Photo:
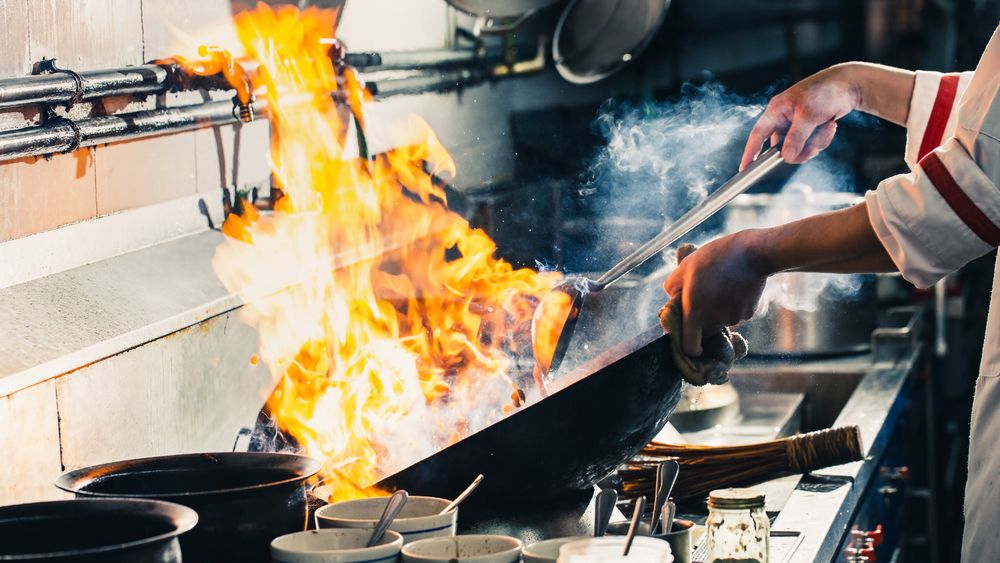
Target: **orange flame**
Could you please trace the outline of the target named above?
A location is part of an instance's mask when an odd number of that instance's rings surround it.
[[[362,88],[352,70],[335,68],[320,40],[333,32],[336,12],[315,9],[271,8],[262,4],[235,17],[238,34],[249,56],[260,63],[251,79],[254,93],[265,100],[272,129],[271,163],[275,180],[285,195],[274,213],[231,215],[222,229],[229,237],[218,249],[213,263],[221,280],[245,300],[244,315],[260,332],[260,357],[279,381],[267,404],[279,426],[310,454],[325,461],[323,475],[332,482],[334,500],[376,494],[366,486],[492,423],[525,402],[525,390],[532,391],[531,318],[540,297],[559,276],[515,267],[494,255],[497,249],[490,237],[447,208],[445,192],[434,177],[454,175],[454,164],[427,124],[414,116],[408,125],[407,137],[415,141],[367,160],[345,156],[352,123],[364,125]],[[335,103],[330,95],[339,89],[347,105]]]

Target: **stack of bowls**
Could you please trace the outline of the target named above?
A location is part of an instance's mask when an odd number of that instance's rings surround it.
[[[404,544],[429,538],[454,536],[456,532],[458,509],[452,510],[445,514],[439,514],[451,501],[435,497],[411,496],[400,513],[388,528],[400,534]],[[385,507],[388,497],[374,497],[333,503],[315,510],[315,521],[319,529],[338,528],[358,528],[368,530],[373,529]]]
[[[406,563],[519,563],[524,544],[516,538],[498,535],[470,535],[456,536],[458,509],[440,514],[452,501],[436,497],[410,496],[398,516],[393,520],[385,537],[379,545],[371,548],[364,548],[377,521],[385,509],[388,497],[381,497],[343,501],[320,506],[323,495],[329,497],[327,491],[315,488],[310,494],[310,506],[317,529],[283,536],[273,540],[271,548],[273,561],[277,563],[390,563],[401,560]]]

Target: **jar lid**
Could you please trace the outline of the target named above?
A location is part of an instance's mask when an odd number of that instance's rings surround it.
[[[711,508],[728,509],[750,509],[763,508],[765,503],[765,493],[756,489],[742,488],[713,489],[709,494],[708,506]]]

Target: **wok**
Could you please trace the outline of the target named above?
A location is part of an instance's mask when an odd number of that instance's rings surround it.
[[[269,562],[269,541],[280,535],[305,529],[306,509],[303,483],[321,468],[318,461],[302,456],[272,453],[221,453],[173,455],[114,462],[67,472],[57,479],[56,486],[83,498],[135,498],[165,500],[190,507],[198,513],[199,521],[193,530],[182,537],[181,544],[185,562],[245,561]]]
[[[681,380],[674,365],[667,336],[663,336],[602,367],[544,399],[456,443],[383,481],[382,485],[403,488],[420,494],[453,498],[478,472],[487,476],[476,492],[463,505],[463,510],[481,512],[487,507],[501,508],[515,504],[526,509],[588,489],[634,455],[655,436],[668,420],[679,399]]]
[[[585,303],[561,368],[549,386],[550,396],[525,407],[496,423],[382,480],[381,486],[403,488],[414,494],[454,498],[479,472],[487,476],[476,492],[462,504],[463,513],[480,513],[484,507],[502,507],[516,502],[522,509],[557,498],[578,496],[636,454],[666,424],[680,397],[681,379],[671,357],[669,338],[659,326],[655,313],[665,298],[660,286],[662,275],[654,275],[628,285],[628,290],[601,292]],[[267,435],[267,439],[253,442],[253,448],[291,446],[290,438],[276,435],[267,415],[261,415],[255,435]]]

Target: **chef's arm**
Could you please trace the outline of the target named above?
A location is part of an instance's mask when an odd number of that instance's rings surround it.
[[[701,354],[702,333],[711,334],[723,327],[735,325],[753,315],[768,277],[782,271],[851,272],[872,272],[895,271],[894,264],[870,224],[866,202],[847,209],[808,218],[772,228],[747,230],[719,238],[704,245],[684,259],[665,281],[664,288],[671,299],[680,297],[683,314],[683,348],[688,355],[697,356]]]
[[[852,62],[833,66],[811,75],[771,99],[767,107],[750,132],[739,169],[745,168],[761,150],[766,141],[770,140],[772,145],[782,144],[782,157],[788,163],[802,163],[813,157],[830,145],[836,133],[837,121],[857,109],[900,125],[906,125],[915,81],[915,72],[875,64]]]
[[[856,109],[881,118],[901,126],[906,126],[914,85],[915,75],[913,71],[871,63],[851,62],[834,66],[833,69],[840,69],[846,76],[846,80],[857,88],[858,98]]]
[[[767,276],[781,272],[794,271],[845,273],[896,272],[897,268],[876,235],[869,220],[866,203],[861,203],[849,208],[819,215],[771,228],[747,230],[737,234],[746,249],[760,265],[760,272]]]

